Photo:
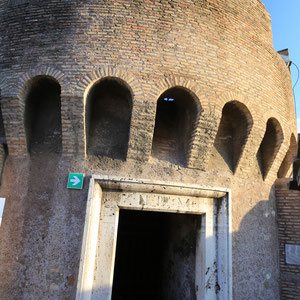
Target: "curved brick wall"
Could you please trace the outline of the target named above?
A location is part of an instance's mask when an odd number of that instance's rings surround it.
[[[27,80],[36,75],[49,74],[56,78],[62,86],[62,122],[66,129],[63,141],[65,152],[71,153],[75,137],[79,135],[83,142],[84,128],[75,132],[67,123],[66,111],[70,109],[70,95],[78,107],[73,113],[81,117],[84,94],[87,90],[90,82],[111,74],[110,68],[114,68],[114,75],[122,72],[130,86],[132,81],[138,81],[132,88],[135,95],[135,106],[133,113],[132,136],[137,134],[135,124],[141,114],[135,115],[136,110],[145,112],[148,108],[153,110],[158,97],[165,89],[182,83],[196,93],[204,110],[203,119],[205,114],[214,115],[218,118],[226,100],[237,100],[233,94],[228,96],[228,92],[237,92],[246,104],[251,103],[250,111],[256,121],[256,127],[262,136],[268,118],[264,113],[280,114],[280,122],[285,134],[289,140],[291,127],[288,121],[294,121],[292,106],[292,95],[290,87],[290,74],[278,54],[273,50],[269,16],[264,7],[259,1],[254,0],[249,2],[231,1],[170,2],[164,1],[160,4],[150,1],[145,3],[116,1],[104,4],[98,3],[59,1],[2,1],[1,33],[2,45],[0,52],[1,62],[1,75],[7,80],[7,85],[1,88],[2,98],[13,97],[14,107],[18,106],[22,118],[24,96],[21,92]],[[142,142],[146,147],[145,153],[133,150],[128,154],[146,160],[151,151],[151,142],[154,123],[152,112],[151,120],[145,123],[143,132],[146,137]],[[11,154],[26,152],[26,146],[20,149],[19,145],[25,144],[22,125],[19,124],[17,141],[14,133],[9,130],[7,134]],[[190,161],[189,165],[205,169],[205,166]],[[62,74],[66,83],[65,87],[59,80]],[[84,145],[80,145],[77,151],[84,152]],[[137,136],[131,139],[131,144],[141,143],[134,140]],[[181,78],[181,82],[176,81],[177,76]],[[44,71],[49,67],[52,71]]]
[[[289,150],[291,135],[297,135],[290,72],[281,58],[272,47],[271,18],[259,0],[143,1],[91,1],[46,0],[42,1],[16,0],[6,1],[0,0],[0,77],[1,105],[9,154],[3,178],[15,168],[15,161],[27,155],[26,135],[24,125],[25,100],[35,76],[44,75],[57,80],[61,87],[62,151],[61,165],[89,174],[100,173],[178,181],[231,188],[233,208],[233,293],[235,299],[278,299],[278,288],[277,243],[275,221],[275,207],[272,186],[282,162]],[[127,84],[133,94],[133,101],[127,160],[113,164],[100,158],[100,164],[93,164],[86,159],[85,116],[85,106],[88,93],[94,82],[106,77],[119,78]],[[155,122],[156,102],[163,91],[176,86],[183,87],[195,95],[198,109],[195,127],[185,167],[150,159]],[[224,105],[231,100],[244,105],[251,120],[238,162],[234,169],[227,166],[214,145]],[[278,151],[263,181],[258,160],[258,151],[265,134],[267,121],[274,117],[282,127],[283,141],[280,145],[275,144]],[[13,192],[13,187],[8,183],[1,191],[10,195],[12,203],[27,200],[21,193]],[[62,175],[58,175],[54,194],[68,198],[58,180],[66,180]],[[69,286],[63,290],[53,291],[54,295],[74,294],[74,287]],[[7,237],[13,223],[3,221]],[[30,162],[24,160],[19,167],[26,171]],[[47,262],[36,262],[39,268],[48,268]],[[64,222],[61,226],[72,232],[71,224]],[[62,247],[59,251],[62,257],[67,256],[68,251]],[[73,268],[78,267],[78,256],[72,259]],[[82,219],[78,219],[75,226],[82,229]],[[54,242],[48,241],[44,248],[52,248]],[[55,227],[54,221],[57,212],[48,220]],[[65,208],[71,214],[70,202]],[[64,261],[61,268],[67,268],[68,263]],[[0,289],[8,288],[3,282]],[[40,286],[49,284],[46,279]],[[75,154],[77,163],[71,161]],[[33,275],[26,280],[35,280]],[[77,250],[79,243],[72,246]]]

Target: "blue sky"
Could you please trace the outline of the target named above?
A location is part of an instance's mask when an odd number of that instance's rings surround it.
[[[1,226],[1,222],[4,208],[5,202],[5,198],[0,198],[0,224]]]
[[[274,49],[278,51],[287,48],[289,49],[290,59],[293,63],[297,65],[300,72],[300,15],[299,17],[300,9],[300,0],[288,0],[284,1],[276,0],[260,0],[265,6],[271,16],[272,23],[273,39],[273,43]],[[300,130],[300,78],[294,90],[297,112],[297,121],[298,133]],[[298,73],[296,68],[293,64],[291,67],[293,86],[296,82]]]

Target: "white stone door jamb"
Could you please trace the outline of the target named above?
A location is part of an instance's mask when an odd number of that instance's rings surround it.
[[[198,185],[187,185],[179,183],[169,183],[157,181],[103,176],[92,176],[90,182],[84,229],[77,287],[76,300],[111,300],[119,214],[119,209],[142,210],[181,213],[198,214],[202,216],[201,227],[198,236],[196,249],[195,284],[197,292],[197,300],[212,300],[217,299],[232,300],[232,287],[231,218],[231,205],[230,190],[216,187],[205,187]]]

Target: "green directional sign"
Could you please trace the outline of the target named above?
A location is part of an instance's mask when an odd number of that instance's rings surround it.
[[[67,188],[72,189],[82,189],[83,186],[84,174],[73,173],[69,173],[68,184],[67,183]]]

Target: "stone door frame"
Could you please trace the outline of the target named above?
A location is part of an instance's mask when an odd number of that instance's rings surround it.
[[[76,300],[111,300],[119,214],[119,209],[142,210],[181,213],[197,214],[201,215],[201,228],[197,239],[195,273],[195,284],[197,288],[197,300],[210,300],[217,299],[228,300],[232,299],[232,262],[231,221],[231,195],[229,189],[196,185],[149,180],[93,175],[90,180],[83,237],[82,242],[81,255],[77,285]]]

